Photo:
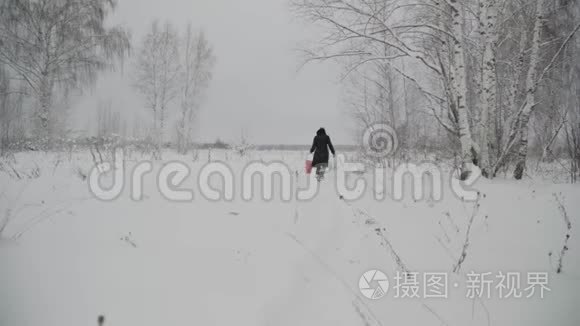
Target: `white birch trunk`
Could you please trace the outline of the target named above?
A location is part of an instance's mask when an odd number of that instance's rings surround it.
[[[52,106],[52,99],[53,85],[48,74],[43,73],[40,81],[39,104],[40,106],[37,114],[40,124],[40,135],[43,137],[48,137],[50,134],[49,128],[50,110]]]
[[[536,86],[537,72],[540,59],[540,50],[541,32],[544,22],[543,14],[544,10],[544,0],[538,0],[536,6],[536,17],[533,30],[530,58],[530,62],[525,83],[526,94],[521,113],[519,117],[519,121],[516,125],[519,136],[519,142],[516,149],[516,166],[514,172],[514,177],[518,180],[522,178],[526,165],[526,161],[528,149],[528,133],[529,135],[528,124],[529,120],[536,103],[535,93],[537,88]]]
[[[528,38],[529,32],[524,30],[521,34],[519,42],[519,53],[517,62],[514,68],[513,80],[510,86],[510,91],[508,99],[508,106],[517,109],[519,96],[519,92],[520,78],[524,65],[525,54],[527,49],[525,47],[528,42]]]
[[[496,77],[496,55],[497,33],[496,29],[497,17],[497,0],[486,1],[483,14],[484,49],[483,56],[483,104],[481,118],[481,160],[480,164],[483,176],[489,176],[491,168],[490,163],[491,161],[489,147],[489,140],[494,138],[496,129],[491,127],[489,122],[495,120],[496,108],[496,92],[497,88]]]
[[[453,45],[453,65],[451,70],[452,80],[452,91],[453,99],[456,103],[458,115],[458,126],[459,138],[461,146],[461,159],[462,163],[461,170],[461,179],[465,179],[471,174],[475,148],[474,150],[468,117],[467,98],[467,78],[465,62],[465,50],[463,46],[464,38],[464,32],[463,28],[464,20],[464,10],[463,5],[454,0],[450,0],[452,20],[452,32],[455,38]]]

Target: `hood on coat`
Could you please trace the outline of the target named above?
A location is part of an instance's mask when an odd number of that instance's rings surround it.
[[[316,134],[320,136],[321,135],[326,135],[325,129],[324,128],[320,128],[317,132]]]

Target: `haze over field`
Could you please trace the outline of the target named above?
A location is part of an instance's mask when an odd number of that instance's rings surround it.
[[[580,1],[563,0],[53,0],[0,0],[0,326],[317,325],[580,326],[580,187]]]
[[[120,2],[110,21],[130,28],[134,40],[139,40],[147,31],[152,20],[167,21],[184,28],[189,21],[197,28],[203,28],[211,41],[217,58],[212,84],[200,114],[200,122],[196,134],[200,142],[211,142],[219,138],[229,142],[238,142],[243,132],[251,143],[262,144],[298,144],[309,143],[317,127],[325,126],[336,139],[336,144],[354,144],[356,133],[352,121],[344,119],[346,109],[340,102],[340,87],[338,80],[341,70],[337,64],[313,65],[300,69],[305,58],[300,46],[313,38],[313,31],[291,14],[289,2],[285,0],[265,0],[235,1],[226,0],[202,1],[173,0],[160,2],[129,0]],[[80,100],[77,105],[79,126],[85,127],[87,113],[94,112],[98,101],[111,98],[115,107],[121,107],[129,117],[136,112],[144,115],[143,102],[131,86],[129,67],[125,67],[124,72],[102,75],[95,90]]]

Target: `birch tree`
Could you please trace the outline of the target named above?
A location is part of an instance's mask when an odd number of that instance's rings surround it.
[[[322,25],[328,33],[320,39],[320,44],[307,51],[309,60],[345,59],[348,63],[347,73],[357,69],[366,64],[379,61],[392,67],[394,71],[416,86],[428,100],[441,105],[446,102],[450,110],[451,123],[438,119],[445,127],[457,137],[461,146],[462,178],[466,178],[471,172],[472,166],[478,154],[477,146],[473,140],[469,117],[468,89],[465,45],[466,41],[464,28],[465,20],[465,3],[455,2],[420,2],[409,4],[396,1],[350,0],[327,1],[323,0],[296,0],[293,4],[299,14],[310,19],[313,23]],[[415,77],[396,68],[397,63],[406,62],[415,66],[416,74],[431,75],[442,81],[438,86],[423,82],[426,78]],[[410,8],[417,9],[417,14],[411,16],[416,20],[400,21],[396,14],[404,15]],[[439,43],[440,49],[430,47],[435,42]],[[427,13],[417,8],[428,8],[432,13]],[[441,57],[443,52],[449,56],[448,60]],[[419,20],[418,16],[423,14],[427,17]],[[390,50],[385,55],[385,47]],[[447,63],[451,66],[448,70]],[[444,49],[449,45],[450,49]]]
[[[497,12],[498,0],[489,0],[484,2],[483,6],[481,22],[481,32],[483,35],[483,46],[482,89],[483,93],[481,119],[481,135],[480,133],[481,162],[482,172],[484,176],[488,176],[491,172],[492,157],[490,151],[490,139],[495,138],[495,126],[492,126],[490,122],[496,116],[497,106],[496,92],[497,88],[496,75],[496,55],[498,35],[497,28]]]
[[[542,42],[542,31],[544,27],[546,18],[546,13],[548,0],[538,0],[535,4],[535,17],[533,26],[529,59],[529,63],[524,84],[525,95],[522,103],[516,111],[510,125],[509,133],[504,148],[495,165],[494,172],[506,163],[507,157],[513,153],[515,160],[514,178],[519,180],[523,177],[526,167],[526,162],[528,154],[529,140],[529,124],[533,111],[537,107],[539,100],[537,96],[538,90],[545,76],[554,66],[557,62],[562,52],[573,38],[580,28],[580,24],[577,24],[563,39],[554,55],[541,67],[542,63],[546,60],[545,55],[546,50],[541,50],[546,47]]]
[[[56,86],[71,88],[81,87],[94,81],[98,72],[105,69],[113,69],[115,60],[124,58],[130,48],[129,33],[119,26],[105,27],[105,19],[115,8],[116,1],[110,0],[5,0],[0,3],[0,62],[8,67],[26,83],[31,93],[38,102],[35,114],[39,135],[45,137],[50,135],[50,115],[53,103]]]
[[[558,90],[556,94],[561,101],[561,110],[564,111],[563,116],[565,116],[563,129],[566,152],[570,161],[570,182],[577,182],[580,175],[580,63],[577,59],[580,54],[580,39],[577,37],[570,41],[570,45],[562,52],[562,64],[557,74],[562,77],[559,81]],[[563,15],[562,23],[563,27],[569,29],[574,27],[580,19],[580,3],[576,2],[569,8],[563,8],[558,14]]]
[[[453,36],[453,51],[451,76],[453,97],[449,100],[456,102],[458,132],[461,145],[462,173],[462,179],[467,178],[472,169],[471,166],[474,158],[477,154],[472,137],[468,117],[468,109],[467,107],[468,89],[466,61],[466,55],[464,47],[465,41],[464,23],[465,17],[465,4],[457,1],[450,1],[449,6],[451,11],[452,23],[451,21]]]
[[[0,156],[3,156],[11,142],[18,138],[22,138],[24,134],[23,119],[24,121],[23,102],[24,102],[25,90],[20,83],[15,84],[10,76],[4,66],[0,64]]]
[[[526,93],[524,102],[519,112],[514,132],[518,134],[519,142],[516,154],[516,167],[514,171],[514,178],[521,179],[525,168],[528,145],[528,136],[529,132],[528,125],[531,113],[537,103],[535,97],[537,86],[536,82],[537,76],[537,72],[540,60],[541,33],[544,22],[545,0],[538,0],[536,3],[536,18],[534,24],[532,35],[532,42],[530,52],[530,62],[525,82]]]
[[[540,106],[554,115],[559,108],[553,105],[555,91],[549,92],[545,89],[549,79],[559,78],[551,75],[552,70],[569,60],[561,55],[578,30],[576,24],[560,25],[549,39],[545,34],[546,21],[554,22],[561,19],[558,7],[568,13],[574,2],[554,0],[466,0],[442,1],[420,0],[410,2],[402,0],[294,0],[295,11],[325,32],[306,52],[307,61],[334,60],[344,65],[346,75],[356,73],[366,79],[373,79],[373,71],[362,67],[369,65],[384,65],[389,67],[389,71],[413,86],[424,100],[424,107],[411,110],[421,114],[426,108],[434,119],[451,137],[459,150],[462,179],[470,174],[474,164],[480,167],[484,176],[493,177],[500,171],[515,164],[514,177],[520,180],[524,173],[529,154],[530,138],[540,136],[530,132],[530,120],[540,118],[534,116],[535,108]],[[555,128],[542,136],[549,143],[556,141],[560,130],[567,131],[561,120],[553,123]],[[370,119],[373,115],[361,114],[370,107],[366,95],[356,105],[358,118]],[[568,132],[570,143],[574,143],[573,132]],[[380,86],[388,87],[387,78]],[[417,121],[409,128],[418,128]],[[364,84],[365,95],[370,88]],[[569,88],[571,82],[561,87]]]
[[[179,58],[179,39],[177,31],[169,22],[160,27],[157,21],[151,24],[150,30],[144,38],[136,56],[137,57],[134,69],[134,85],[144,98],[146,106],[152,112],[152,122],[155,133],[155,138],[159,148],[164,140],[165,125],[169,104],[178,97],[180,80],[179,80],[181,68]]]
[[[177,142],[178,152],[185,154],[191,142],[193,127],[197,113],[203,99],[203,93],[209,86],[212,76],[212,70],[215,63],[215,57],[212,49],[203,31],[199,31],[195,35],[191,25],[188,25],[183,42],[183,60],[181,78],[181,94],[180,113],[177,124]]]

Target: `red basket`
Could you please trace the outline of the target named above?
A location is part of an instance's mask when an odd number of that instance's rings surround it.
[[[312,170],[312,159],[310,158],[308,158],[305,163],[305,168],[306,174],[310,174]]]

